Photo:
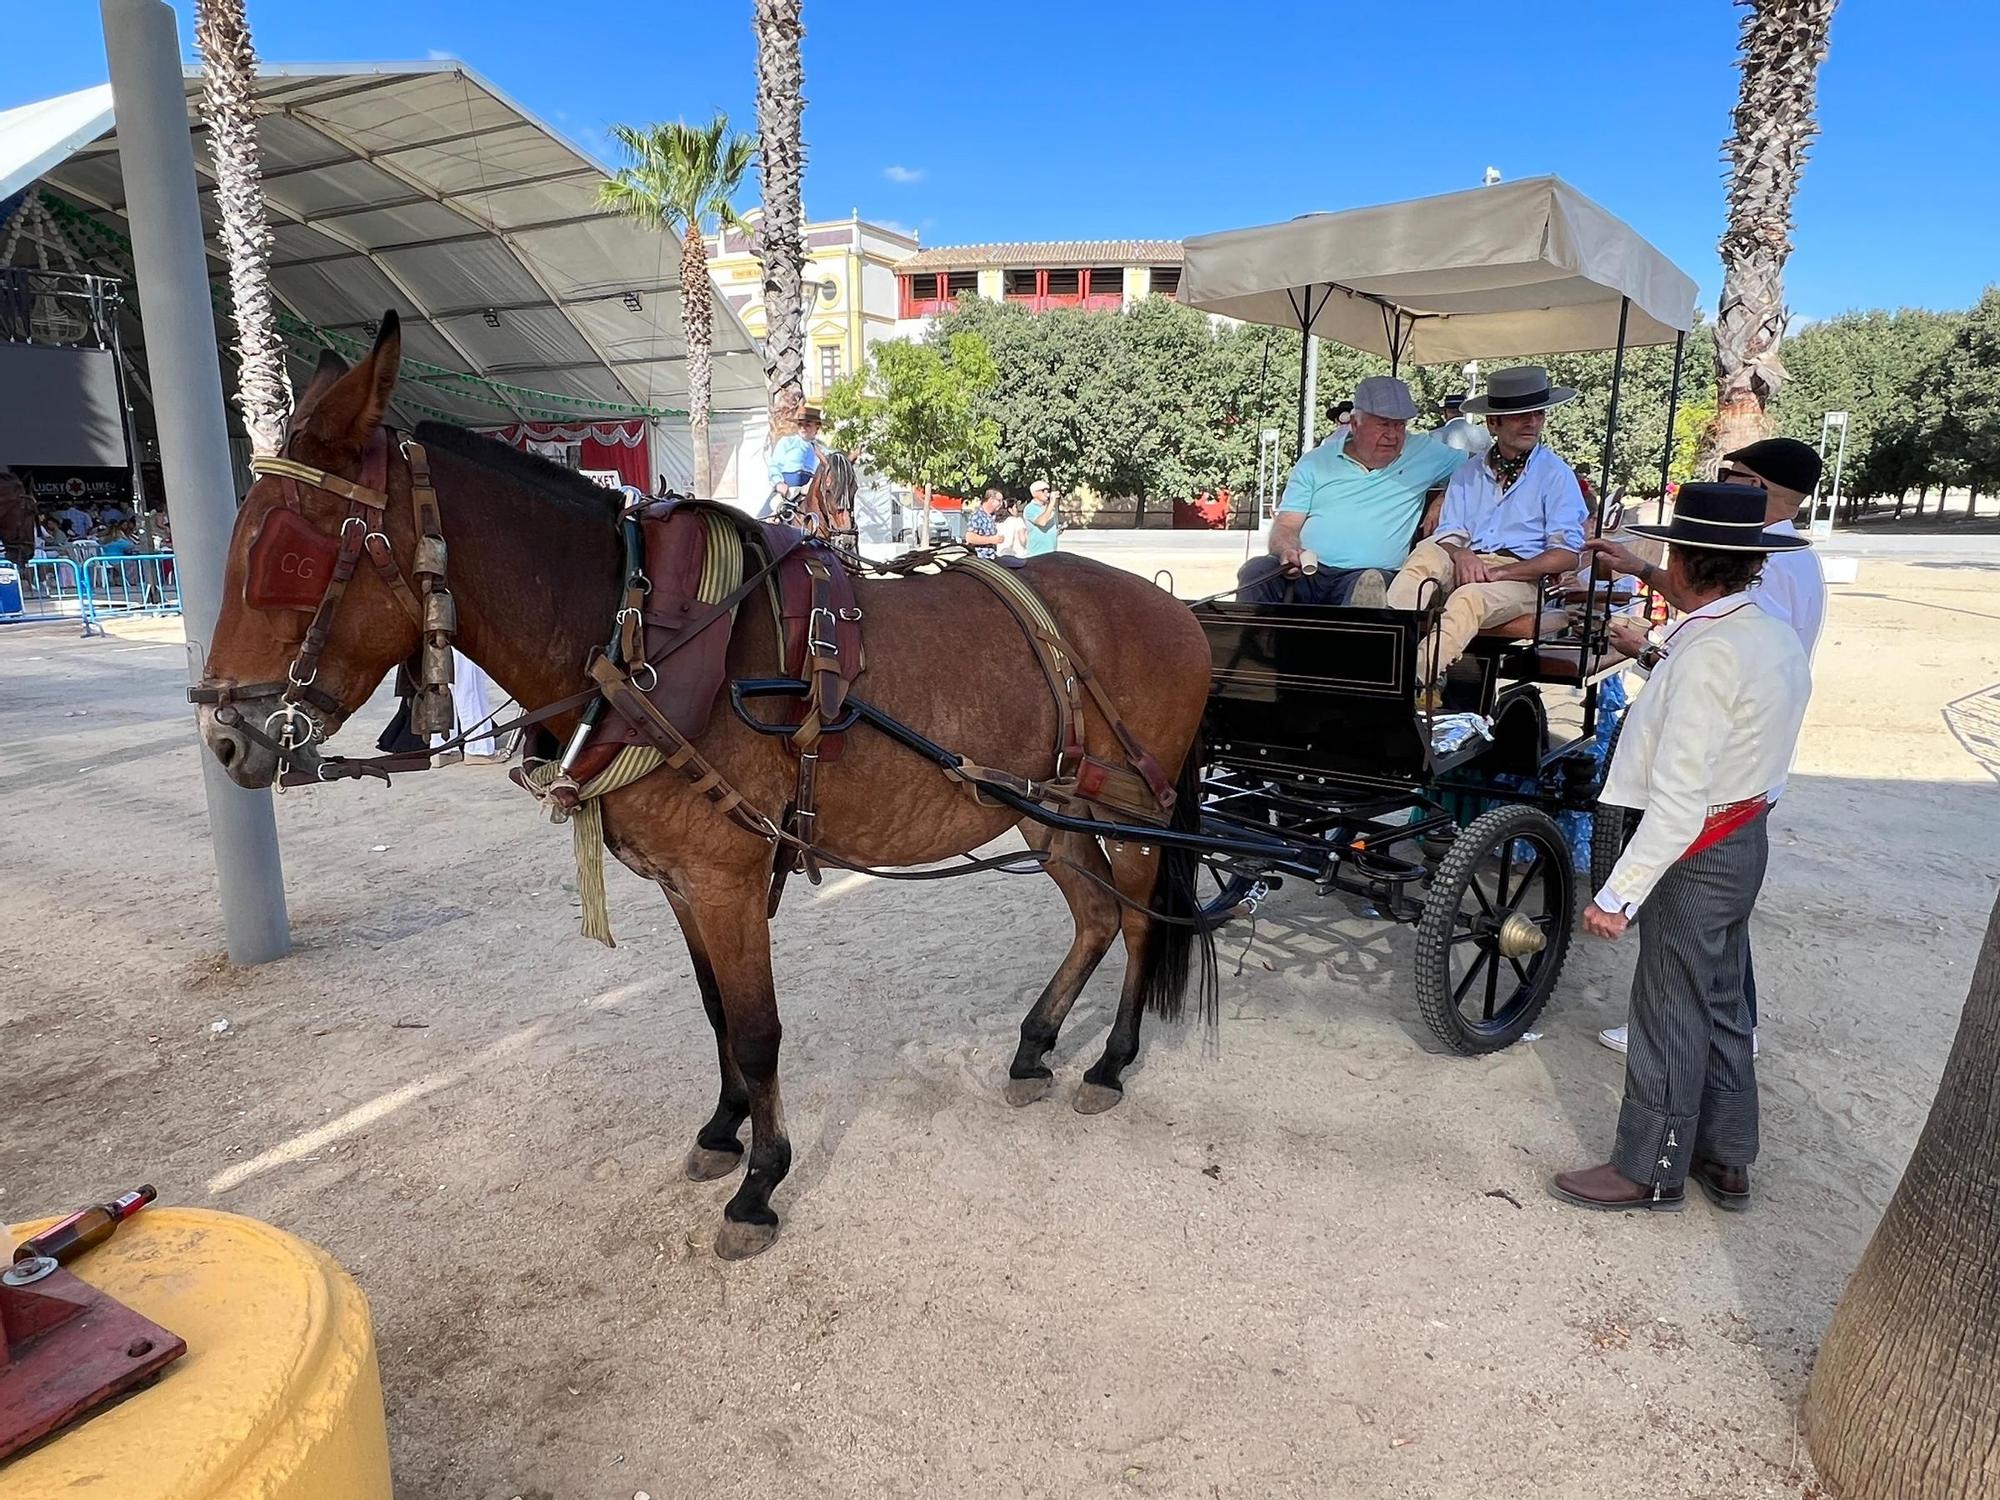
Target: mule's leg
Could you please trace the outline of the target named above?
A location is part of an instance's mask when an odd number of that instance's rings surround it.
[[[1074,869],[1053,862],[1046,868],[1069,904],[1075,928],[1073,942],[1058,969],[1020,1025],[1020,1043],[1010,1068],[1004,1096],[1011,1105],[1025,1105],[1046,1096],[1052,1085],[1052,1072],[1044,1062],[1072,1005],[1119,932],[1118,904],[1105,890]],[[1109,882],[1113,873],[1096,841],[1076,835],[1056,833],[1030,822],[1021,830],[1032,848],[1051,849]]]
[[[737,1134],[750,1112],[750,1093],[730,1047],[722,998],[696,920],[685,899],[664,883],[662,887],[683,931],[704,1008],[716,1036],[720,1075],[720,1093],[715,1111],[699,1132],[686,1160],[686,1176],[695,1181],[713,1180],[733,1173],[742,1162],[743,1148]]]
[[[1148,946],[1154,935],[1154,924],[1144,911],[1118,902],[1118,919],[1126,951],[1126,964],[1117,1013],[1101,1058],[1088,1070],[1072,1101],[1079,1113],[1094,1114],[1110,1109],[1123,1098],[1122,1073],[1137,1055],[1144,1004],[1143,983]],[[1112,848],[1117,888],[1130,901],[1148,905],[1160,856],[1155,852],[1143,854],[1130,845]]]
[[[726,1051],[747,1088],[752,1134],[744,1180],[726,1206],[714,1248],[723,1259],[743,1259],[768,1247],[776,1237],[780,1223],[768,1200],[790,1170],[791,1150],[784,1124],[777,1070],[781,1034],[771,964],[763,868],[756,867],[746,876],[709,882],[688,892],[722,1006]]]

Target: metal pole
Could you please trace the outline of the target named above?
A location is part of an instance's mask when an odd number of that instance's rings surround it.
[[[1318,338],[1309,331],[1304,333],[1304,351],[1302,357],[1302,384],[1300,426],[1300,457],[1311,450],[1315,441],[1318,355]]]
[[[175,15],[162,0],[100,0],[136,275],[143,306],[164,482],[174,518],[191,681],[199,680],[220,609],[224,572],[236,505]],[[284,957],[290,944],[271,793],[239,788],[203,746],[201,762],[229,958],[240,966]]]
[[[1610,486],[1627,338],[1630,298],[1622,298],[1600,478],[1594,516],[1594,532],[1601,533],[1605,506]],[[1602,558],[1593,553],[1588,577],[1585,614],[1579,647],[1579,682],[1585,676],[1595,626],[1594,617],[1597,599],[1597,586],[1602,570]],[[1583,735],[1587,738],[1596,731],[1597,686],[1593,683],[1584,691]],[[1605,608],[1608,616],[1609,602],[1607,597]]]
[[[1664,524],[1664,507],[1675,446],[1675,427],[1683,370],[1686,330],[1677,333],[1666,425],[1666,434],[1662,458],[1660,489],[1656,510],[1656,522]]]

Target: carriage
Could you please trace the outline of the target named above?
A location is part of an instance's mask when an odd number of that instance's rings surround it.
[[[1203,916],[1214,925],[1250,919],[1286,879],[1359,902],[1365,912],[1416,928],[1414,983],[1421,1014],[1442,1045],[1463,1055],[1492,1051],[1517,1041],[1535,1022],[1560,976],[1579,900],[1602,883],[1626,836],[1626,814],[1613,807],[1592,818],[1616,721],[1600,704],[1601,684],[1620,664],[1604,640],[1608,618],[1631,594],[1593,573],[1548,591],[1547,608],[1477,640],[1446,678],[1442,709],[1420,705],[1429,611],[1205,601],[1194,606],[1211,644],[1213,675],[1205,729]],[[1192,306],[1247,321],[1288,326],[1404,362],[1457,361],[1535,352],[1615,351],[1594,531],[1616,530],[1619,510],[1610,485],[1626,349],[1672,342],[1675,355],[1660,483],[1664,492],[1694,283],[1630,229],[1557,178],[1542,178],[1191,239],[1179,297]],[[1300,411],[1300,451],[1310,444],[1311,410]],[[1313,340],[1304,340],[1307,393]]]

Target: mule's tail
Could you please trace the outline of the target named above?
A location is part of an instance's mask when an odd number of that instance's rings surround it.
[[[1200,858],[1193,850],[1164,846],[1148,906],[1159,915],[1151,920],[1140,976],[1140,997],[1145,1009],[1167,1020],[1178,1020],[1182,1015],[1189,978],[1195,977],[1198,1016],[1213,1030],[1219,1018],[1219,976],[1212,931],[1200,919],[1197,886]],[[1205,748],[1198,736],[1182,762],[1169,827],[1178,832],[1197,832],[1201,819],[1201,783]]]

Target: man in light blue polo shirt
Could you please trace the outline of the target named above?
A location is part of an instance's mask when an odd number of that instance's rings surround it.
[[[1448,479],[1469,456],[1434,432],[1410,436],[1407,425],[1418,413],[1408,385],[1394,377],[1374,376],[1357,383],[1350,427],[1304,455],[1292,472],[1269,536],[1269,556],[1251,560],[1239,571],[1239,597],[1248,602],[1286,602],[1288,588],[1296,602],[1380,607],[1386,600],[1386,577],[1408,556],[1428,490]],[[1317,570],[1306,574],[1301,566],[1306,554],[1313,554]]]

